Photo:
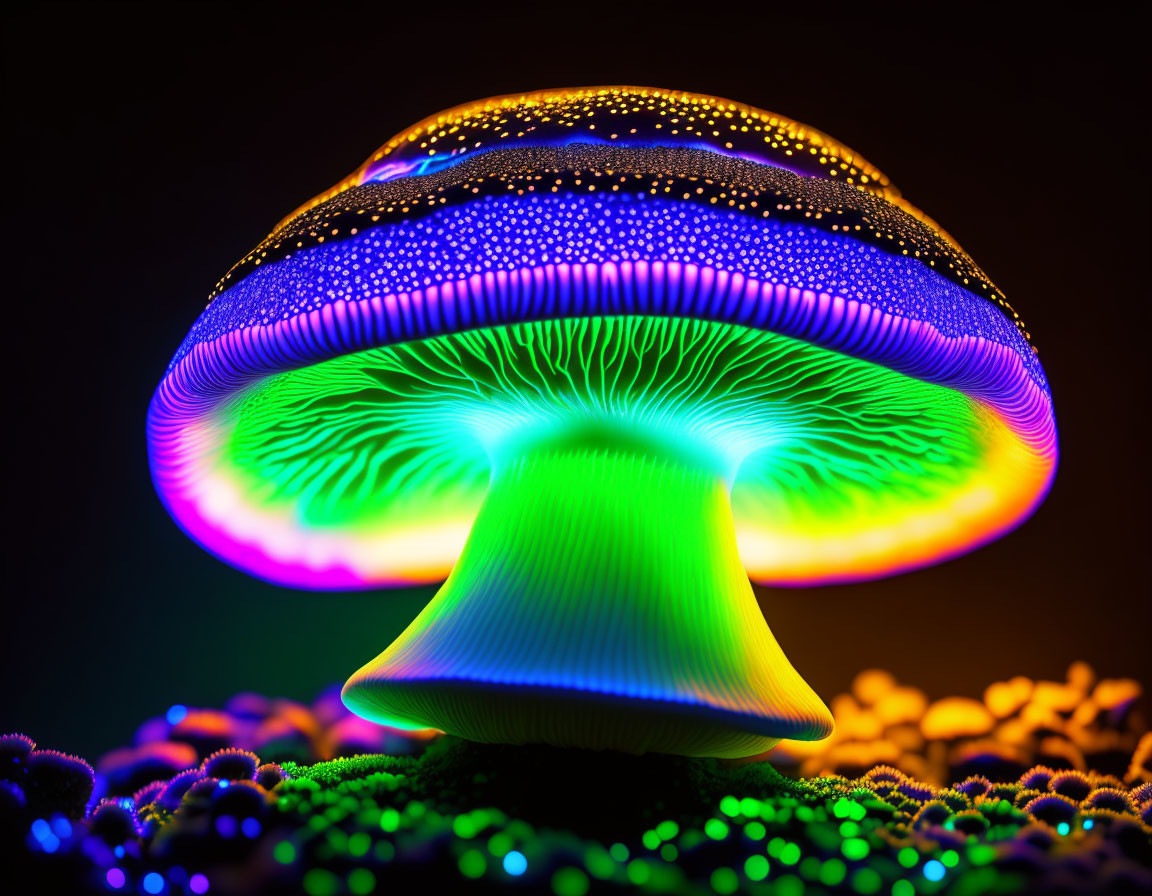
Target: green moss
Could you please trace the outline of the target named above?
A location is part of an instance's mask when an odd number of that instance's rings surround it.
[[[382,755],[368,755],[337,759],[305,766],[289,761],[281,764],[289,779],[310,781],[323,785],[337,784],[353,779],[366,777],[374,773],[383,772],[395,775],[410,773],[417,761],[409,757]]]
[[[860,782],[833,777],[801,781],[784,779],[765,763],[734,764],[715,760],[484,745],[444,737],[417,759],[371,756],[287,768],[291,777],[276,788],[266,829],[277,880],[313,896],[426,890],[447,892],[517,890],[571,896],[620,888],[637,888],[646,892],[704,894],[829,892],[915,894],[926,884],[922,869],[932,859],[947,867],[948,892],[983,893],[995,873],[995,893],[1015,893],[1034,881],[1004,873],[1021,812],[1002,799],[963,809],[964,795],[948,790],[916,817],[885,802]],[[1110,830],[1070,833],[1060,848],[1090,852]],[[197,820],[178,811],[168,826],[178,829]],[[514,850],[523,857],[506,868],[503,860]],[[1133,818],[1126,836],[1137,846]]]

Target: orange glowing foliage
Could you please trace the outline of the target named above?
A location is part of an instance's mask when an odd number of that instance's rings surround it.
[[[1023,676],[1017,676],[1007,681],[993,683],[984,692],[985,703],[990,711],[999,718],[1004,718],[1018,711],[1028,700],[1032,694],[1034,685],[1031,679]]]
[[[949,697],[935,702],[927,710],[921,722],[921,730],[926,738],[937,740],[984,735],[992,730],[995,720],[984,704],[974,699],[963,697]]]
[[[782,742],[769,756],[782,769],[795,762],[801,775],[840,774],[851,777],[867,766],[881,763],[922,781],[937,784],[972,776],[974,769],[996,769],[987,775],[1002,780],[1038,765],[1085,772],[1095,788],[1125,788],[1133,782],[1152,781],[1152,738],[1140,709],[1141,686],[1134,679],[1098,679],[1093,669],[1085,663],[1073,663],[1064,682],[1040,681],[1020,675],[988,686],[981,701],[964,697],[950,697],[930,703],[923,690],[900,683],[885,670],[868,670],[857,675],[848,692],[828,701],[837,727],[829,739],[815,743]],[[1071,692],[1080,696],[1073,706],[1068,696]]]

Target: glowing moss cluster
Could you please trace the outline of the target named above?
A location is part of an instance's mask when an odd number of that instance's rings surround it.
[[[447,738],[414,757],[364,756],[302,766],[289,762],[268,788],[235,764],[236,777],[210,777],[199,767],[173,809],[156,800],[104,799],[80,822],[66,822],[61,814],[38,818],[0,806],[0,822],[22,821],[28,846],[15,867],[33,862],[42,883],[76,892],[303,892],[312,896],[352,896],[419,886],[457,892],[487,892],[492,886],[564,896],[615,891],[688,894],[891,894],[1067,892],[1138,892],[1152,884],[1152,784],[1093,789],[1081,800],[1051,789],[1083,776],[1035,768],[1017,783],[971,779],[938,789],[882,765],[855,779],[833,776],[805,781],[785,780],[764,762],[735,766],[712,760],[476,745]]]

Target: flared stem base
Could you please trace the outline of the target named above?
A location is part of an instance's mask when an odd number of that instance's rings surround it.
[[[780,738],[817,739],[831,731],[831,715],[786,659],[764,621],[737,553],[727,486],[722,475],[704,465],[627,446],[612,450],[553,444],[527,450],[497,470],[461,557],[441,590],[399,638],[344,685],[344,701],[354,712],[384,724],[436,728],[482,742],[530,743],[709,756],[746,756],[769,750]]]

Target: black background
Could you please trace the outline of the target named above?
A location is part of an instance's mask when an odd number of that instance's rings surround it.
[[[797,668],[826,699],[845,687],[858,669],[881,665],[937,695],[979,692],[987,682],[1008,675],[1059,676],[1071,660],[1086,658],[1104,673],[1150,679],[1150,632],[1146,338],[1149,135],[1139,33],[1132,23],[1098,14],[1060,21],[1049,6],[1037,17],[924,20],[924,5],[865,15],[824,5],[809,19],[764,2],[752,16],[719,2],[681,9],[540,5],[462,14],[434,3],[413,14],[382,4],[318,15],[274,7],[259,15],[159,5],[107,10],[43,5],[8,19],[5,30],[6,217],[3,316],[6,482],[1,729],[24,729],[44,745],[94,755],[129,738],[136,723],[176,702],[214,706],[243,688],[303,698],[352,672],[397,636],[435,589],[346,595],[296,593],[257,582],[209,557],[175,529],[151,491],[142,426],[150,394],[215,281],[284,214],[344,176],[393,133],[433,112],[470,99],[527,89],[617,82],[696,90],[745,101],[812,124],[859,150],[956,237],[993,278],[1028,322],[1054,392],[1064,456],[1048,502],[1018,531],[966,557],[898,578],[852,586],[759,593],[768,621]]]

